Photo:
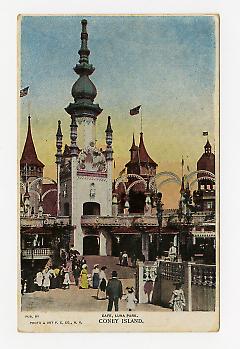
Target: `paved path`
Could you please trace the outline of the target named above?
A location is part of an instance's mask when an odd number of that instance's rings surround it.
[[[43,312],[48,311],[52,312],[63,311],[99,311],[104,312],[107,308],[107,300],[97,300],[96,297],[97,290],[93,289],[80,289],[74,285],[70,285],[70,290],[56,289],[52,289],[48,292],[37,291],[32,293],[22,295],[22,311],[36,311]],[[150,304],[138,304],[136,310],[139,311],[169,311],[171,310]],[[124,291],[127,286],[134,286],[134,279],[122,279],[123,287]],[[121,299],[119,306],[119,311],[126,311],[126,301]]]

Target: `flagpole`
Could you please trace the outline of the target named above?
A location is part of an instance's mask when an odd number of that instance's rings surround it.
[[[28,103],[28,114],[30,117],[31,113],[31,102],[29,98]]]
[[[183,154],[182,157],[182,163],[181,161],[182,167],[182,179],[183,177],[183,171],[184,163]]]
[[[141,134],[142,132],[142,126],[143,122],[142,111],[142,104],[141,107],[140,114],[141,122],[140,120],[141,124]]]

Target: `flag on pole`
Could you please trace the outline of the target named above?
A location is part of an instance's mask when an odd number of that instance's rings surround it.
[[[203,136],[208,136],[208,131],[203,131]]]
[[[20,90],[20,97],[23,97],[27,95],[28,94],[29,86],[26,87]]]
[[[139,114],[139,111],[141,107],[141,105],[138,106],[132,109],[130,109],[130,114],[131,116]]]

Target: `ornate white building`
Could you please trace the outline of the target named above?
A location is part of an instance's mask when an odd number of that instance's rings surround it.
[[[61,122],[59,121],[56,137],[56,141],[57,152],[56,156],[57,172],[58,194],[58,215],[67,216],[71,216],[71,223],[74,227],[73,242],[74,247],[82,254],[84,253],[84,238],[87,245],[93,246],[96,243],[99,247],[99,255],[106,255],[108,249],[106,232],[101,232],[97,238],[93,239],[84,232],[81,225],[81,215],[91,215],[112,216],[112,165],[113,159],[111,119],[109,115],[106,131],[106,150],[98,149],[96,142],[96,121],[102,110],[99,105],[94,103],[97,92],[96,88],[89,77],[95,69],[89,62],[90,51],[87,46],[88,36],[86,29],[87,24],[87,20],[82,20],[81,47],[79,51],[80,59],[74,69],[79,76],[78,80],[74,84],[72,88],[72,95],[74,99],[74,103],[70,103],[65,110],[71,116],[70,133],[70,146],[65,146],[64,152],[62,152],[62,139]]]

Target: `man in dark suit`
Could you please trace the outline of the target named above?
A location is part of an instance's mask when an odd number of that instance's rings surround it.
[[[110,279],[107,285],[106,292],[106,293],[108,297],[108,307],[107,311],[112,311],[113,305],[114,302],[115,310],[116,311],[118,311],[118,305],[119,299],[121,299],[123,294],[122,289],[122,285],[121,281],[117,279],[117,273],[118,272],[114,271],[112,273],[112,279]]]

